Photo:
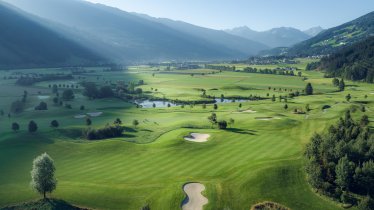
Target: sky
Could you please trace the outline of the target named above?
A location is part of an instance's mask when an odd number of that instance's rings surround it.
[[[374,0],[86,0],[96,3],[100,3],[119,8],[126,11],[147,14],[154,17],[161,17],[188,22],[197,25],[215,29],[226,29],[245,25],[255,30],[261,31],[276,27],[293,27],[304,30],[312,27],[319,26],[324,28],[328,28],[336,26],[354,19],[367,13],[374,11]]]

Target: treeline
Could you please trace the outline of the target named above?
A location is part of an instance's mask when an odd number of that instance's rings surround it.
[[[111,138],[120,137],[122,136],[125,129],[124,127],[118,124],[114,124],[116,125],[109,125],[102,128],[97,129],[91,128],[83,130],[83,137],[88,140],[98,140]]]
[[[212,65],[206,64],[205,67],[205,69],[210,69],[224,71],[235,71],[236,69],[236,67],[235,66],[231,66],[217,65]]]
[[[18,79],[16,82],[17,85],[26,86],[30,86],[38,82],[48,81],[61,80],[70,80],[74,79],[72,75],[51,74],[47,74],[39,77],[22,76],[18,78]]]
[[[319,68],[326,70],[326,77],[343,77],[343,78],[355,81],[362,81],[370,83],[373,83],[374,79],[374,37],[371,37],[363,41],[348,47],[344,48],[336,53],[324,58],[322,58],[320,63]]]
[[[326,133],[316,134],[311,138],[311,142],[306,146],[306,156],[307,160],[306,169],[308,176],[308,180],[312,186],[322,193],[341,201],[346,204],[355,204],[359,203],[360,209],[373,209],[374,207],[366,208],[361,208],[366,202],[374,197],[374,135],[370,132],[368,116],[364,115],[359,122],[352,119],[350,111],[346,111],[344,119],[340,118],[336,125],[331,126]],[[367,196],[360,204],[359,200],[360,196],[355,195]]]
[[[290,76],[296,76],[294,70],[290,70],[276,69],[259,69],[250,67],[246,67],[245,69],[244,67],[244,72],[249,73],[269,74],[281,75]],[[301,77],[302,76],[302,72],[297,72],[297,75]]]

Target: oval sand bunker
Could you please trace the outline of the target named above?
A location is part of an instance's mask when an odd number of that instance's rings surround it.
[[[209,200],[200,193],[205,190],[205,186],[203,184],[197,183],[188,183],[183,186],[183,189],[187,196],[183,202],[182,205],[182,210],[203,210],[203,206],[207,204]]]
[[[191,135],[184,137],[185,140],[195,142],[199,142],[199,143],[203,142],[207,142],[207,141],[210,136],[209,134],[192,133],[191,133],[189,134]]]

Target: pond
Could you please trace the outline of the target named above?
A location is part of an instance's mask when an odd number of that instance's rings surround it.
[[[163,108],[168,107],[168,104],[170,104],[170,107],[173,107],[181,105],[182,104],[178,104],[167,101],[157,100],[152,101],[150,100],[145,100],[141,101],[135,101],[135,104],[137,104],[143,108],[153,108],[153,104],[154,104],[156,108]],[[214,102],[218,104],[223,103],[241,102],[247,102],[250,100],[239,99],[233,100],[235,99],[215,99],[216,102]]]

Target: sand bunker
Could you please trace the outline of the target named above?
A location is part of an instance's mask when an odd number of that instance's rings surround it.
[[[192,133],[191,133],[190,134],[190,135],[183,138],[188,141],[197,142],[201,143],[202,142],[206,142],[207,140],[210,136],[209,134]]]
[[[36,97],[41,100],[49,99],[51,97],[49,96],[42,96],[40,95]]]
[[[102,112],[96,112],[92,113],[87,113],[88,116],[93,117],[97,117],[102,115],[104,113]]]
[[[74,118],[77,119],[81,119],[86,117],[86,115],[75,115]]]
[[[276,119],[282,119],[278,117],[257,117],[254,119],[259,120],[265,120],[266,121]]]
[[[257,111],[251,110],[246,110],[241,112],[248,113],[257,113]]]
[[[188,183],[183,186],[183,189],[187,196],[183,202],[182,205],[182,210],[203,210],[203,206],[207,204],[209,200],[200,193],[205,190],[205,186],[203,184],[197,183]]]

